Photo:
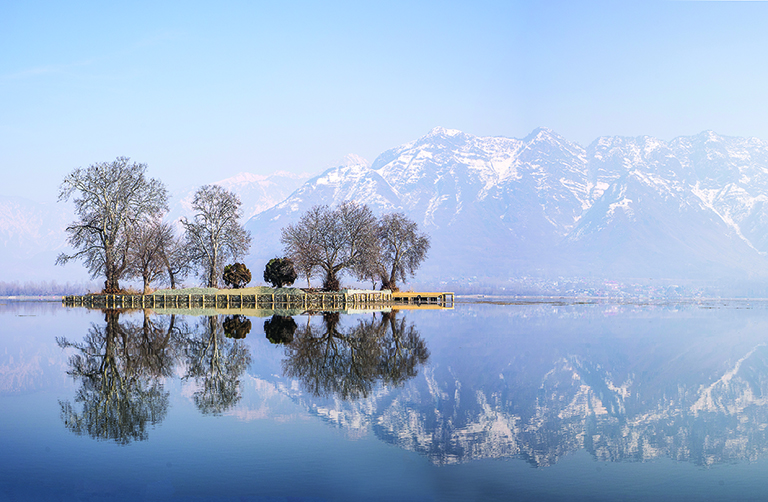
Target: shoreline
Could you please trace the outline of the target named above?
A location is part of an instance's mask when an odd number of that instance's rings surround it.
[[[28,301],[51,302],[60,302],[64,299],[64,295],[12,295],[8,296],[0,296],[0,301]]]

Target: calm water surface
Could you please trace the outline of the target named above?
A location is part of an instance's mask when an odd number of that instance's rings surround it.
[[[0,302],[0,501],[61,500],[682,500],[763,500],[768,498],[768,303],[757,301],[652,302],[641,304],[544,302],[516,304],[458,304],[454,310],[282,317],[193,316],[64,308],[56,304]]]

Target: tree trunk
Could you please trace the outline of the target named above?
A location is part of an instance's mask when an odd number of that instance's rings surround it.
[[[326,275],[324,279],[323,288],[326,291],[338,291],[340,286],[339,281],[336,275],[336,271],[333,267],[326,270]]]
[[[381,287],[382,290],[387,289],[394,292],[399,291],[399,289],[396,285],[394,280],[390,277],[386,277],[386,275],[382,274],[381,279],[382,284]]]
[[[218,259],[218,250],[214,248],[213,253],[212,259],[210,265],[209,274],[208,287],[214,288],[218,288],[218,279],[216,275],[216,271]]]
[[[209,276],[208,285],[209,288],[216,288],[217,284],[215,270],[213,267],[209,272]]]
[[[106,277],[104,292],[108,294],[115,294],[120,292],[119,279],[121,274],[124,269],[125,263],[121,268],[116,264],[114,254],[112,248],[108,248],[105,252],[105,261],[104,265],[105,279]]]
[[[119,284],[115,272],[108,274],[105,284],[104,292],[108,294],[117,294],[120,290]]]
[[[388,284],[390,290],[395,291],[399,291],[399,288],[397,288],[396,283],[396,265],[397,264],[393,263]]]

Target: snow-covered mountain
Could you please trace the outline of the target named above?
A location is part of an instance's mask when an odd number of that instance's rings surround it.
[[[43,204],[19,197],[0,196],[0,281],[22,280],[37,281],[44,280],[49,281],[54,278],[61,282],[71,280],[85,280],[88,276],[80,271],[68,271],[54,265],[56,256],[67,249],[65,227],[71,222],[73,213],[72,205],[65,203]]]
[[[311,176],[306,173],[298,174],[282,171],[278,171],[269,175],[259,175],[246,172],[242,172],[232,177],[211,183],[235,193],[239,196],[242,203],[244,221],[280,202],[302,185]],[[186,189],[174,194],[171,199],[171,210],[168,216],[171,220],[175,220],[182,216],[190,216],[192,212],[191,206],[197,187]]]
[[[768,143],[759,140],[724,137],[708,132],[667,142],[649,137],[601,137],[585,149],[547,129],[537,129],[524,139],[473,136],[456,130],[436,128],[420,139],[382,153],[369,168],[364,162],[347,162],[314,178],[281,203],[253,217],[246,226],[259,240],[261,247],[252,251],[252,266],[279,253],[280,228],[295,221],[315,203],[335,204],[347,199],[366,203],[377,213],[402,210],[432,236],[432,249],[417,279],[427,283],[482,277],[498,280],[518,275],[714,279],[746,280],[768,275],[768,215],[763,205],[768,195]]]

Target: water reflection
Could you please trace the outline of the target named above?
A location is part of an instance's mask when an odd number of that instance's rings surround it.
[[[439,464],[459,463],[482,458],[520,457],[537,466],[552,466],[568,453],[583,449],[600,461],[643,461],[664,457],[706,465],[763,458],[768,454],[768,348],[761,346],[749,352],[713,381],[705,376],[694,382],[672,381],[655,400],[649,397],[659,392],[658,383],[635,377],[616,383],[610,369],[577,356],[562,357],[540,380],[526,381],[509,371],[504,378],[517,376],[517,386],[508,386],[503,383],[479,388],[470,386],[455,377],[450,379],[431,374],[432,381],[422,381],[401,398],[373,411],[370,422],[380,438],[407,449],[420,452]],[[345,413],[358,414],[361,409],[346,409]]]
[[[224,327],[217,316],[206,316],[199,320],[198,329],[189,333],[184,345],[184,357],[187,369],[184,379],[192,379],[199,385],[193,396],[194,403],[203,414],[220,414],[228,410],[241,399],[240,386],[240,379],[251,362],[251,358],[248,347],[239,341],[250,328],[250,321],[238,324],[237,333],[242,335],[231,338],[224,336]]]
[[[535,306],[493,319],[486,308],[423,318],[431,350],[409,315],[394,313],[341,317],[337,312],[298,318],[275,315],[262,323],[266,338],[248,337],[255,321],[241,315],[195,317],[141,315],[122,318],[119,311],[104,311],[105,322],[92,325],[81,342],[58,338],[59,346],[72,351],[67,372],[79,385],[72,401],[60,401],[62,422],[72,432],[122,444],[147,439],[149,429],[167,417],[170,397],[162,384],[175,375],[196,385],[192,400],[201,414],[224,414],[243,400],[243,394],[260,391],[243,383],[248,371],[273,392],[283,392],[313,413],[359,434],[370,432],[387,442],[421,453],[439,465],[485,458],[518,457],[536,466],[550,466],[570,452],[583,449],[600,461],[641,461],[663,457],[706,465],[763,458],[768,455],[768,323],[763,313],[703,314],[701,310],[650,311],[639,307],[629,312],[600,311],[586,316],[584,306],[556,313]],[[258,360],[272,365],[268,370],[252,363],[251,350],[258,350]]]
[[[58,346],[75,350],[68,363],[70,368],[68,372],[80,384],[72,404],[68,401],[60,401],[62,419],[67,428],[78,435],[88,435],[96,439],[114,441],[121,444],[147,439],[147,427],[158,423],[165,418],[168,409],[169,393],[164,390],[160,378],[171,375],[176,353],[173,316],[166,324],[145,314],[142,324],[119,322],[120,311],[110,310],[105,312],[106,326],[92,325],[82,342],[72,342],[63,337],[57,339]]]
[[[306,325],[296,330],[292,342],[286,345],[283,366],[284,377],[298,379],[305,391],[317,397],[328,397],[335,396],[345,400],[354,400],[367,397],[378,383],[398,386],[418,373],[418,367],[427,361],[429,353],[424,342],[413,326],[406,323],[404,319],[398,322],[394,312],[382,314],[379,319],[373,318],[361,320],[351,328],[344,329],[340,327],[340,317],[338,313],[324,313],[322,326],[319,330],[308,320]]]
[[[251,322],[246,316],[240,315],[230,315],[223,322],[223,327],[225,335],[229,338],[233,338],[240,339],[245,338],[252,328]]]
[[[244,381],[248,371],[271,392],[283,392],[313,413],[358,433],[370,432],[387,442],[423,454],[439,465],[485,458],[518,457],[536,466],[550,466],[570,452],[584,449],[600,461],[641,461],[663,457],[706,465],[763,458],[768,455],[768,325],[763,315],[725,317],[686,312],[648,313],[641,311],[610,317],[538,314],[529,318],[489,317],[465,315],[422,317],[430,349],[409,314],[397,313],[341,317],[337,312],[305,317],[274,316],[263,322],[265,337],[247,337],[255,321],[241,315],[200,317],[158,316],[145,312],[123,317],[118,311],[104,311],[104,322],[92,325],[81,342],[58,338],[59,346],[71,351],[67,372],[78,385],[74,399],[60,402],[61,419],[71,432],[123,444],[146,439],[152,426],[161,423],[169,412],[169,395],[163,384],[175,375],[194,384],[193,402],[200,413],[219,415],[250,401],[242,396],[261,391]],[[252,363],[252,350],[258,361],[272,365],[267,369]]]
[[[220,323],[219,316],[207,316],[192,324],[177,320],[176,316],[154,316],[147,310],[143,311],[142,321],[120,320],[121,310],[104,310],[105,324],[93,324],[81,343],[58,337],[57,342],[61,348],[76,351],[68,360],[68,374],[80,384],[73,401],[60,401],[61,417],[66,427],[74,433],[123,444],[148,439],[148,427],[161,423],[168,413],[169,395],[162,382],[174,374],[174,368],[180,364],[183,368],[182,379],[195,381],[197,387],[192,400],[203,414],[222,414],[240,400],[240,379],[251,361],[248,348],[237,339],[245,337],[250,328],[250,321],[242,316],[233,316]]]
[[[252,328],[251,320],[242,315],[222,316],[202,316],[190,322],[174,316],[153,316],[149,310],[142,311],[141,322],[120,319],[121,310],[104,310],[105,324],[92,324],[82,342],[71,341],[63,337],[56,339],[60,348],[75,351],[68,361],[68,374],[80,384],[73,401],[60,401],[61,418],[68,429],[77,434],[124,444],[147,439],[149,427],[161,423],[168,413],[169,395],[162,384],[180,370],[181,379],[194,382],[196,387],[191,399],[202,414],[221,415],[235,406],[242,398],[241,379],[252,362],[250,350],[243,340]],[[264,322],[265,335],[270,342],[284,346],[283,372],[285,377],[295,379],[310,395],[354,400],[367,397],[377,385],[399,386],[416,375],[429,356],[425,343],[413,325],[391,312],[361,320],[350,327],[342,327],[340,313],[323,313],[320,328],[308,316],[306,324],[299,328],[293,317],[275,315]]]
[[[297,324],[291,316],[274,315],[269,319],[264,322],[264,329],[266,338],[273,344],[288,344],[292,342],[297,328]]]
[[[487,458],[519,457],[538,467],[554,465],[566,454],[583,449],[602,462],[645,461],[664,457],[706,466],[768,457],[768,350],[765,320],[752,318],[735,323],[728,319],[673,313],[670,320],[635,313],[625,318],[602,320],[594,325],[595,318],[552,317],[549,313],[540,318],[514,322],[516,328],[486,319],[453,319],[455,326],[441,325],[441,335],[430,343],[447,338],[420,377],[409,381],[402,390],[389,390],[358,401],[309,401],[308,407],[326,420],[362,434],[369,431],[385,441],[425,455],[437,464],[452,464]],[[648,329],[649,320],[662,325]],[[506,335],[494,335],[496,329]]]

